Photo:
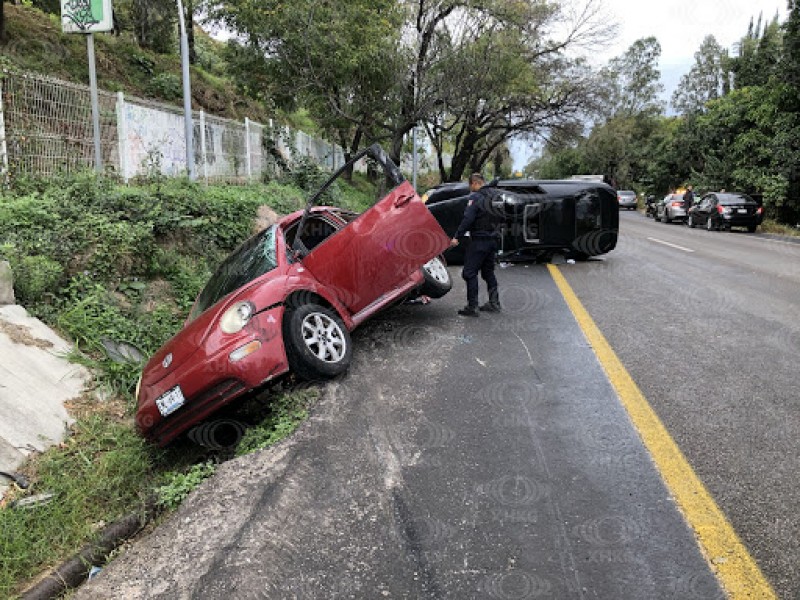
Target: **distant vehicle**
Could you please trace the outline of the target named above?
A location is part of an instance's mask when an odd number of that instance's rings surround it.
[[[673,221],[686,221],[687,214],[683,204],[683,193],[675,193],[669,194],[658,204],[655,216],[655,220],[669,224]]]
[[[617,197],[619,208],[625,208],[629,210],[635,210],[637,207],[637,197],[635,192],[630,190],[621,190],[617,192]]]
[[[690,211],[688,223],[690,227],[705,226],[707,230],[729,230],[733,227],[745,227],[751,233],[755,232],[762,218],[763,208],[759,206],[755,200],[746,194],[742,193],[730,192],[732,193],[709,193],[704,196],[698,205],[694,206]]]
[[[498,192],[494,204],[504,217],[499,257],[503,260],[536,260],[561,251],[577,260],[606,253],[615,248],[617,242],[619,218],[616,194],[611,187],[601,182],[573,180],[502,180],[492,182],[487,186],[496,188]],[[467,183],[449,183],[436,187],[423,196],[430,211],[450,237],[454,235],[463,217],[469,191]],[[444,256],[449,263],[463,262],[464,249],[469,237],[460,239],[460,245],[447,251]]]

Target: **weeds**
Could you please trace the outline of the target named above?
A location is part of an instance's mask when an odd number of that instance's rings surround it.
[[[319,392],[317,388],[305,387],[284,392],[270,402],[270,413],[260,424],[247,430],[236,450],[236,455],[240,456],[251,453],[274,444],[287,437],[307,418],[309,406],[318,398]]]
[[[159,504],[168,509],[174,509],[198,486],[206,479],[212,476],[216,470],[216,465],[210,461],[192,465],[187,472],[171,472],[165,475],[166,482],[156,489]]]
[[[155,490],[163,507],[174,508],[215,469],[207,451],[178,440],[165,452],[145,443],[133,430],[133,393],[141,364],[117,361],[105,348],[103,341],[126,342],[148,357],[179,329],[200,289],[223,257],[249,236],[257,207],[264,204],[283,214],[303,208],[307,194],[291,184],[272,182],[267,185],[204,187],[185,180],[155,179],[130,188],[89,172],[48,182],[32,179],[16,182],[15,189],[0,196],[0,259],[9,260],[16,275],[17,295],[29,311],[72,339],[75,346],[70,359],[91,368],[100,385],[112,392],[110,401],[86,397],[68,408],[77,419],[65,442],[30,461],[23,469],[33,485],[23,495],[48,494],[49,500],[26,508],[6,506],[0,512],[0,597],[13,597],[28,580],[73,553],[112,520],[141,509]],[[236,455],[249,453],[285,438],[306,418],[308,407],[319,394],[315,388],[275,389],[277,393],[237,447]],[[340,185],[332,200],[344,207],[360,211],[373,202],[368,186],[361,180],[358,189]]]
[[[19,584],[33,577],[59,557],[67,556],[88,540],[104,525],[142,505],[142,492],[150,486],[154,477],[153,468],[158,456],[126,423],[116,422],[96,413],[80,420],[62,445],[49,449],[29,463],[26,468],[29,479],[33,482],[28,495],[46,494],[49,499],[27,507],[8,506],[0,511],[0,565],[0,597],[11,597],[18,589]]]
[[[759,228],[761,232],[797,237],[800,236],[800,229],[779,223],[771,219],[765,219]]]

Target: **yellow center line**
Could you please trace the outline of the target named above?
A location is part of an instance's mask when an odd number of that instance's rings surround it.
[[[606,373],[609,380],[656,465],[665,483],[689,525],[695,532],[701,551],[731,600],[747,599],[766,600],[778,598],[772,588],[726,518],[692,468],[632,378],[556,266],[548,265],[550,273]]]

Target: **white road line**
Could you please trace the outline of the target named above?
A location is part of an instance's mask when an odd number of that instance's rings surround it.
[[[655,238],[647,237],[648,240],[668,246],[685,252],[692,253],[694,252],[694,250],[681,246],[662,240]]]

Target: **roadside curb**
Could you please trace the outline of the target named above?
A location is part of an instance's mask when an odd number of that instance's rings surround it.
[[[155,500],[150,498],[141,512],[132,513],[105,528],[97,540],[86,545],[75,555],[22,594],[20,600],[53,600],[60,597],[66,590],[78,588],[86,581],[93,567],[105,564],[109,554],[119,547],[122,543],[143,529],[160,512]]]
[[[759,232],[757,237],[761,237],[774,240],[781,241],[787,243],[800,244],[800,236],[792,236],[770,233],[765,233]]]

